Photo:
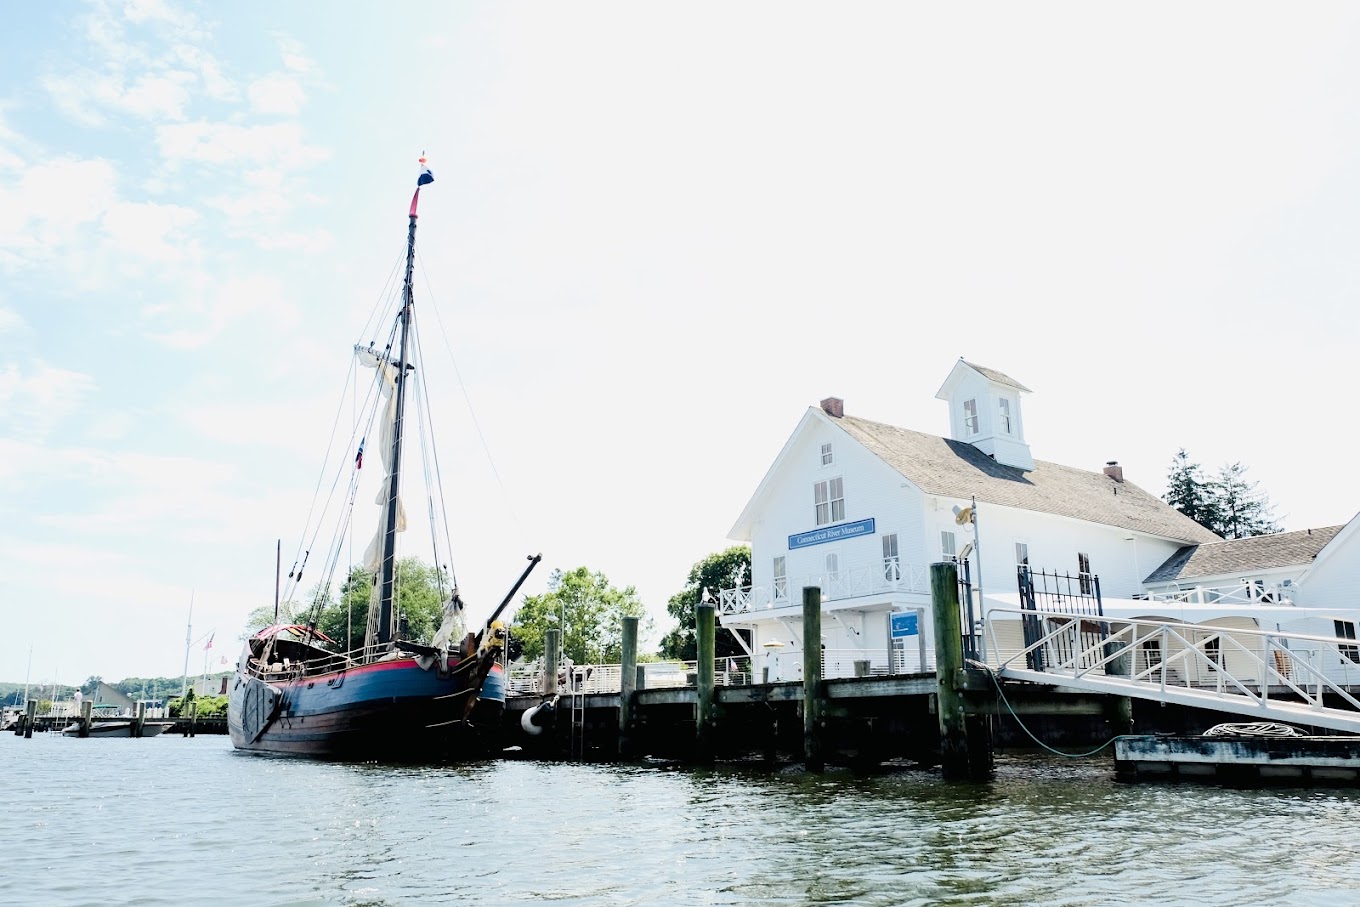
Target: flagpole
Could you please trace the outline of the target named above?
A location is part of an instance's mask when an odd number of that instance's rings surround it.
[[[194,596],[194,591],[191,589],[191,599],[189,613],[189,619],[186,629],[186,647],[184,665],[184,674],[181,697],[182,700],[187,696],[188,690],[188,676],[187,672],[191,647],[192,617],[192,612]]]
[[[276,581],[274,619],[274,624],[277,625],[279,616],[280,598],[281,566],[281,538],[277,540],[276,555]]]

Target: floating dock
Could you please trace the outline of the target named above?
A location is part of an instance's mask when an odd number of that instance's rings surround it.
[[[1117,777],[1124,781],[1169,780],[1207,781],[1213,783],[1302,785],[1316,782],[1334,786],[1360,784],[1360,737],[1330,736],[1129,736],[1115,741],[1115,764]]]

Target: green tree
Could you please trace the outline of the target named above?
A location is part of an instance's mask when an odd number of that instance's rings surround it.
[[[645,637],[651,630],[651,622],[633,585],[620,590],[612,586],[605,575],[582,566],[565,573],[560,568],[551,574],[546,594],[525,597],[516,614],[511,628],[512,634],[520,640],[524,658],[533,659],[543,656],[545,632],[549,629],[561,629],[564,653],[575,662],[585,664],[614,663],[621,659],[622,617],[631,616],[640,618],[639,637]]]
[[[1264,493],[1257,490],[1258,483],[1245,479],[1247,468],[1239,462],[1223,465],[1215,484],[1218,524],[1214,530],[1226,538],[1233,539],[1251,537],[1276,533],[1280,530],[1273,518],[1273,507]]]
[[[1186,450],[1182,447],[1173,458],[1167,481],[1167,490],[1163,498],[1168,504],[1206,528],[1217,533],[1221,524],[1218,491],[1215,483],[1203,476],[1200,464],[1191,462]]]
[[[663,637],[660,653],[665,657],[692,661],[697,656],[696,627],[696,609],[702,598],[705,587],[716,598],[720,590],[742,586],[750,575],[751,549],[741,544],[711,555],[693,565],[684,589],[672,597],[667,604],[668,613],[679,622],[678,627]],[[718,620],[719,629],[716,635],[715,648],[717,657],[742,656],[747,654],[730,632],[723,631]]]
[[[84,696],[93,696],[97,690],[99,685],[103,679],[101,676],[90,675],[87,679],[79,688]]]
[[[302,606],[294,601],[282,601],[279,605],[279,610],[276,622],[273,603],[257,607],[249,613],[241,639],[246,639],[258,632],[276,623],[287,624],[296,623],[298,614]]]

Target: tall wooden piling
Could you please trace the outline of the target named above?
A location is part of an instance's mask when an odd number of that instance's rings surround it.
[[[86,700],[81,702],[80,706],[79,721],[79,730],[78,735],[82,738],[87,738],[90,734],[92,718],[92,701]]]
[[[35,724],[38,700],[34,699],[30,699],[26,701],[26,705],[23,728],[23,736],[27,739],[32,738],[34,724]]]
[[[947,781],[973,778],[976,766],[970,755],[966,706],[960,687],[964,666],[964,660],[957,566],[951,562],[932,563],[930,568],[937,679],[937,708],[940,738],[940,752],[943,775]]]
[[[804,753],[806,769],[819,773],[824,767],[823,737],[825,705],[822,677],[821,621],[821,587],[805,587],[803,591],[803,681]]]
[[[545,697],[555,697],[558,693],[558,680],[561,631],[557,629],[550,629],[545,632],[544,665],[544,673],[541,679],[541,688]]]
[[[198,708],[198,701],[195,699],[189,703],[188,727],[187,732],[187,737],[194,737],[196,732],[196,724]]]
[[[135,738],[139,738],[143,737],[146,717],[146,701],[137,701],[131,731],[131,736]]]
[[[714,724],[716,620],[715,607],[710,603],[700,603],[696,609],[696,721],[695,758],[697,762],[708,763],[713,761],[713,728]]]
[[[639,618],[627,616],[622,619],[619,715],[619,731],[618,748],[620,757],[625,758],[631,757],[633,749],[632,742],[632,734],[635,717],[634,693],[637,681],[637,640]]]

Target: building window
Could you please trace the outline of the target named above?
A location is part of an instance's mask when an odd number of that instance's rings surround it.
[[[898,546],[898,538],[895,534],[887,534],[882,537],[882,551],[883,557],[884,579],[891,583],[897,583],[901,577],[901,570]]]
[[[1093,586],[1089,555],[1082,553],[1078,553],[1079,579],[1081,594],[1086,595],[1092,594],[1093,590]]]
[[[1334,620],[1337,639],[1356,640],[1356,624],[1352,621]],[[1340,644],[1339,649],[1342,656],[1353,663],[1360,664],[1360,646],[1353,644]]]
[[[942,559],[946,561],[957,561],[956,552],[955,533],[951,531],[945,530],[940,532],[941,544],[941,551]]]
[[[1015,549],[1016,564],[1018,568],[1026,568],[1030,565],[1027,543],[1021,542],[1015,542]]]
[[[814,488],[816,525],[818,526],[841,521],[845,519],[845,508],[843,488],[843,478],[839,477],[815,483]]]
[[[964,427],[966,435],[974,435],[979,433],[979,423],[976,399],[965,400],[963,405],[964,419]]]
[[[820,451],[821,465],[825,466],[833,464],[833,451],[832,442],[822,443]]]
[[[788,583],[786,571],[786,559],[783,555],[773,559],[773,597],[776,602],[788,601]]]
[[[1152,669],[1162,664],[1162,655],[1160,641],[1159,639],[1154,638],[1145,640],[1142,644],[1147,669]]]
[[[1211,663],[1222,668],[1223,663],[1221,651],[1220,638],[1216,635],[1205,641],[1204,648],[1205,655]]]
[[[825,559],[826,582],[829,588],[834,588],[838,582],[839,578],[839,559],[837,553],[833,552],[826,554]]]
[[[999,426],[1001,432],[1008,435],[1012,433],[1010,400],[1002,397],[999,401]]]

